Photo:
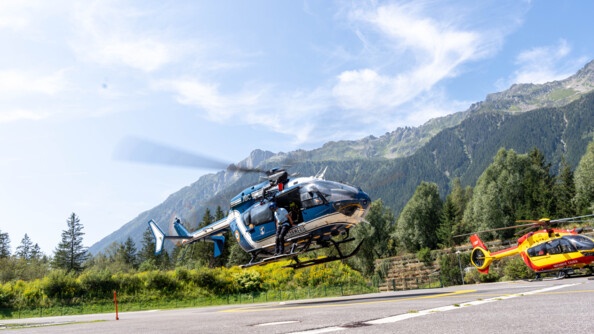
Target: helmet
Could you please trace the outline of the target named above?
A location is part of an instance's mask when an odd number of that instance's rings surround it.
[[[277,208],[277,207],[276,203],[272,202],[269,204],[269,209],[272,210]]]

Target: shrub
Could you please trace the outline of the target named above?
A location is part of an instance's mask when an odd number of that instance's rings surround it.
[[[147,273],[146,277],[145,286],[148,290],[151,290],[159,292],[162,294],[171,294],[175,293],[178,288],[178,283],[176,279],[171,275],[166,272],[156,271],[152,271]]]
[[[466,283],[478,283],[495,282],[499,280],[501,276],[498,270],[493,270],[493,268],[491,268],[490,272],[487,274],[480,274],[476,268],[471,268],[473,269],[467,272],[466,273],[464,278]]]
[[[442,254],[439,258],[441,280],[443,285],[445,286],[462,284],[462,278],[460,269],[460,265],[457,254],[453,253],[449,253],[445,254]]]
[[[43,291],[48,298],[61,299],[70,299],[81,296],[82,292],[81,286],[74,276],[74,273],[67,273],[63,270],[53,270],[43,280],[42,287],[43,285]]]
[[[79,276],[79,280],[82,287],[89,297],[109,298],[118,287],[117,282],[113,278],[110,272],[106,270],[102,270],[98,271],[94,270],[90,270],[85,272]]]
[[[250,271],[244,270],[244,271],[234,274],[233,277],[236,282],[238,288],[238,292],[243,293],[249,293],[260,292],[264,291],[263,286],[263,280],[259,272],[255,271]]]
[[[508,280],[527,279],[531,279],[535,277],[534,273],[524,262],[521,257],[513,257],[506,261],[503,267],[504,279]]]
[[[0,308],[10,308],[13,304],[15,297],[14,293],[11,287],[10,288],[10,283],[6,283],[2,285],[0,285]]]
[[[422,247],[416,254],[417,259],[422,262],[427,266],[428,266],[432,265],[433,261],[430,248],[426,247]]]
[[[143,285],[142,274],[133,274],[125,273],[123,274],[118,274],[111,276],[117,288],[116,289],[119,293],[126,294],[134,294],[143,290]]]

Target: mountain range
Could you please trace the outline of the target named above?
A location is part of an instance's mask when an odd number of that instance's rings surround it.
[[[556,170],[563,157],[574,169],[585,150],[586,146],[594,137],[594,61],[591,61],[575,74],[566,79],[542,84],[517,84],[502,92],[487,95],[485,100],[471,105],[467,110],[431,120],[421,126],[400,128],[379,137],[370,136],[357,140],[328,142],[318,149],[276,153],[256,149],[237,165],[250,168],[258,167],[265,169],[290,164],[290,171],[302,175],[313,175],[327,166],[326,178],[355,185],[366,191],[373,200],[380,199],[398,215],[421,181],[435,182],[444,196],[449,192],[449,187],[453,178],[460,178],[463,185],[473,186],[482,172],[491,162],[499,148],[513,149],[520,154],[537,147]],[[228,170],[205,175],[192,184],[172,194],[161,204],[140,214],[135,218],[90,247],[91,254],[101,253],[113,242],[123,243],[129,236],[139,245],[149,219],[154,219],[166,231],[172,219],[178,216],[195,228],[207,208],[213,212],[218,205],[224,210],[229,209],[229,199],[250,185],[260,182],[259,175]]]

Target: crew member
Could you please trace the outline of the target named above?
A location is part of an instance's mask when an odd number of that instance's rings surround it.
[[[272,202],[269,207],[274,213],[275,220],[277,225],[276,235],[275,256],[284,254],[284,249],[285,237],[289,230],[293,224],[293,221],[291,216],[286,209],[277,207],[276,203]]]

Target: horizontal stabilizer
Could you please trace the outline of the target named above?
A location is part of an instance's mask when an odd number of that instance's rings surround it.
[[[224,247],[225,237],[221,235],[222,236],[212,236],[208,238],[214,243],[214,257],[217,257],[221,255]]]

